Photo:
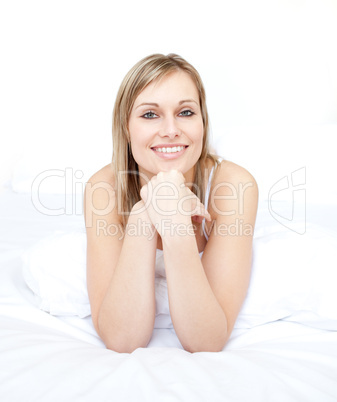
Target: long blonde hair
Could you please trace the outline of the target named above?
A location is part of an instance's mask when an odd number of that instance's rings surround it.
[[[205,192],[205,171],[204,171],[206,159],[211,159],[213,166],[217,164],[217,157],[209,152],[209,123],[206,102],[206,97],[203,84],[199,74],[195,68],[180,56],[172,53],[166,56],[161,54],[154,54],[146,57],[138,62],[127,74],[121,84],[115,102],[113,113],[113,123],[112,127],[113,141],[113,153],[111,165],[115,175],[115,188],[118,198],[118,210],[122,217],[122,222],[125,227],[128,216],[134,204],[140,200],[140,184],[138,166],[132,155],[128,127],[129,118],[135,101],[144,88],[152,82],[158,80],[175,71],[181,70],[189,74],[193,80],[199,93],[199,98],[204,130],[202,149],[200,157],[196,164],[194,183],[191,190],[202,200],[204,200]]]

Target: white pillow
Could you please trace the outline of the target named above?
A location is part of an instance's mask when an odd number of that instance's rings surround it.
[[[60,315],[64,316],[75,315],[82,318],[91,315],[86,283],[86,247],[87,243],[85,229],[74,231],[68,233],[58,231],[39,242],[22,254],[23,266],[23,274],[25,282],[35,295],[37,306],[41,309],[53,315]],[[156,303],[156,313],[155,328],[173,328],[169,310],[166,278],[158,277],[155,281]]]
[[[323,230],[311,224],[307,226],[305,234],[300,235],[286,228],[277,232],[259,237],[254,240],[252,274],[248,293],[236,323],[236,328],[248,328],[281,319],[292,321],[319,328],[337,330],[337,293],[335,288],[337,281],[337,238],[332,233],[328,234]]]
[[[80,317],[85,317],[90,315],[90,306],[87,292],[86,281],[86,237],[85,228],[81,231],[76,231],[68,233],[57,231],[53,234],[40,241],[22,254],[24,279],[30,289],[34,292],[38,307],[43,310],[55,315],[76,315]]]
[[[269,322],[282,319],[294,321],[319,328],[337,330],[337,293],[335,289],[337,281],[337,238],[310,224],[303,236],[285,228],[273,233],[262,234],[254,240],[252,274],[249,289],[236,323],[235,328],[249,328]],[[23,272],[25,281],[35,294],[40,308],[54,315],[77,315],[82,318],[91,314],[86,285],[86,235],[84,230],[68,233],[57,232],[53,235],[41,241],[23,254]],[[172,328],[168,305],[166,279],[156,277],[156,328]]]

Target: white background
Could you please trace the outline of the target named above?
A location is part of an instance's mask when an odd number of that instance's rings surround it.
[[[330,178],[321,173],[331,171],[335,153],[333,143],[336,134],[337,112],[337,0],[224,1],[172,0],[167,2],[82,0],[52,1],[11,1],[0,2],[1,74],[1,114],[0,183],[4,188],[17,180],[17,191],[26,191],[34,177],[43,170],[69,168],[83,172],[83,180],[110,161],[112,149],[111,132],[112,109],[117,90],[124,75],[138,60],[152,53],[178,53],[195,66],[202,76],[206,89],[213,141],[223,156],[245,167],[253,173],[258,181],[262,197],[266,197],[273,184],[293,171],[305,167],[307,188],[312,199],[322,199],[321,193],[317,195],[316,183],[330,184]],[[325,169],[318,172],[317,164]]]

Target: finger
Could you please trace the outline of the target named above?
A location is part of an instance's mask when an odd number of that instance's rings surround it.
[[[201,222],[204,218],[205,219],[210,222],[212,220],[210,215],[209,214],[205,214],[199,213],[201,214],[196,214],[192,216],[195,217],[200,217]]]
[[[202,206],[202,213],[205,218],[207,221],[211,221],[211,216],[208,211],[207,211],[203,205]]]
[[[205,217],[207,221],[211,221],[212,219],[210,214],[205,208]]]
[[[148,194],[148,190],[147,185],[146,185],[142,186],[142,187],[140,191],[140,195],[143,201],[146,202]]]
[[[192,221],[199,223],[202,223],[203,219],[203,217],[198,215],[194,215],[196,216],[192,216]]]
[[[211,221],[211,216],[207,210],[206,209],[204,205],[199,200],[198,207],[199,208],[197,208],[200,213],[200,215],[204,217],[206,220]]]
[[[199,207],[192,215],[192,217],[200,217],[202,221],[204,218],[208,221],[212,221],[211,216],[207,210],[203,207]]]
[[[145,188],[146,186],[145,185],[141,187],[140,194],[140,195],[142,199],[144,195],[145,196],[146,189]]]

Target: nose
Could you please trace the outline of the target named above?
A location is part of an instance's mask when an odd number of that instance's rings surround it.
[[[160,135],[163,137],[174,138],[181,135],[181,131],[177,122],[174,117],[166,117],[163,121],[162,126],[160,130]]]

